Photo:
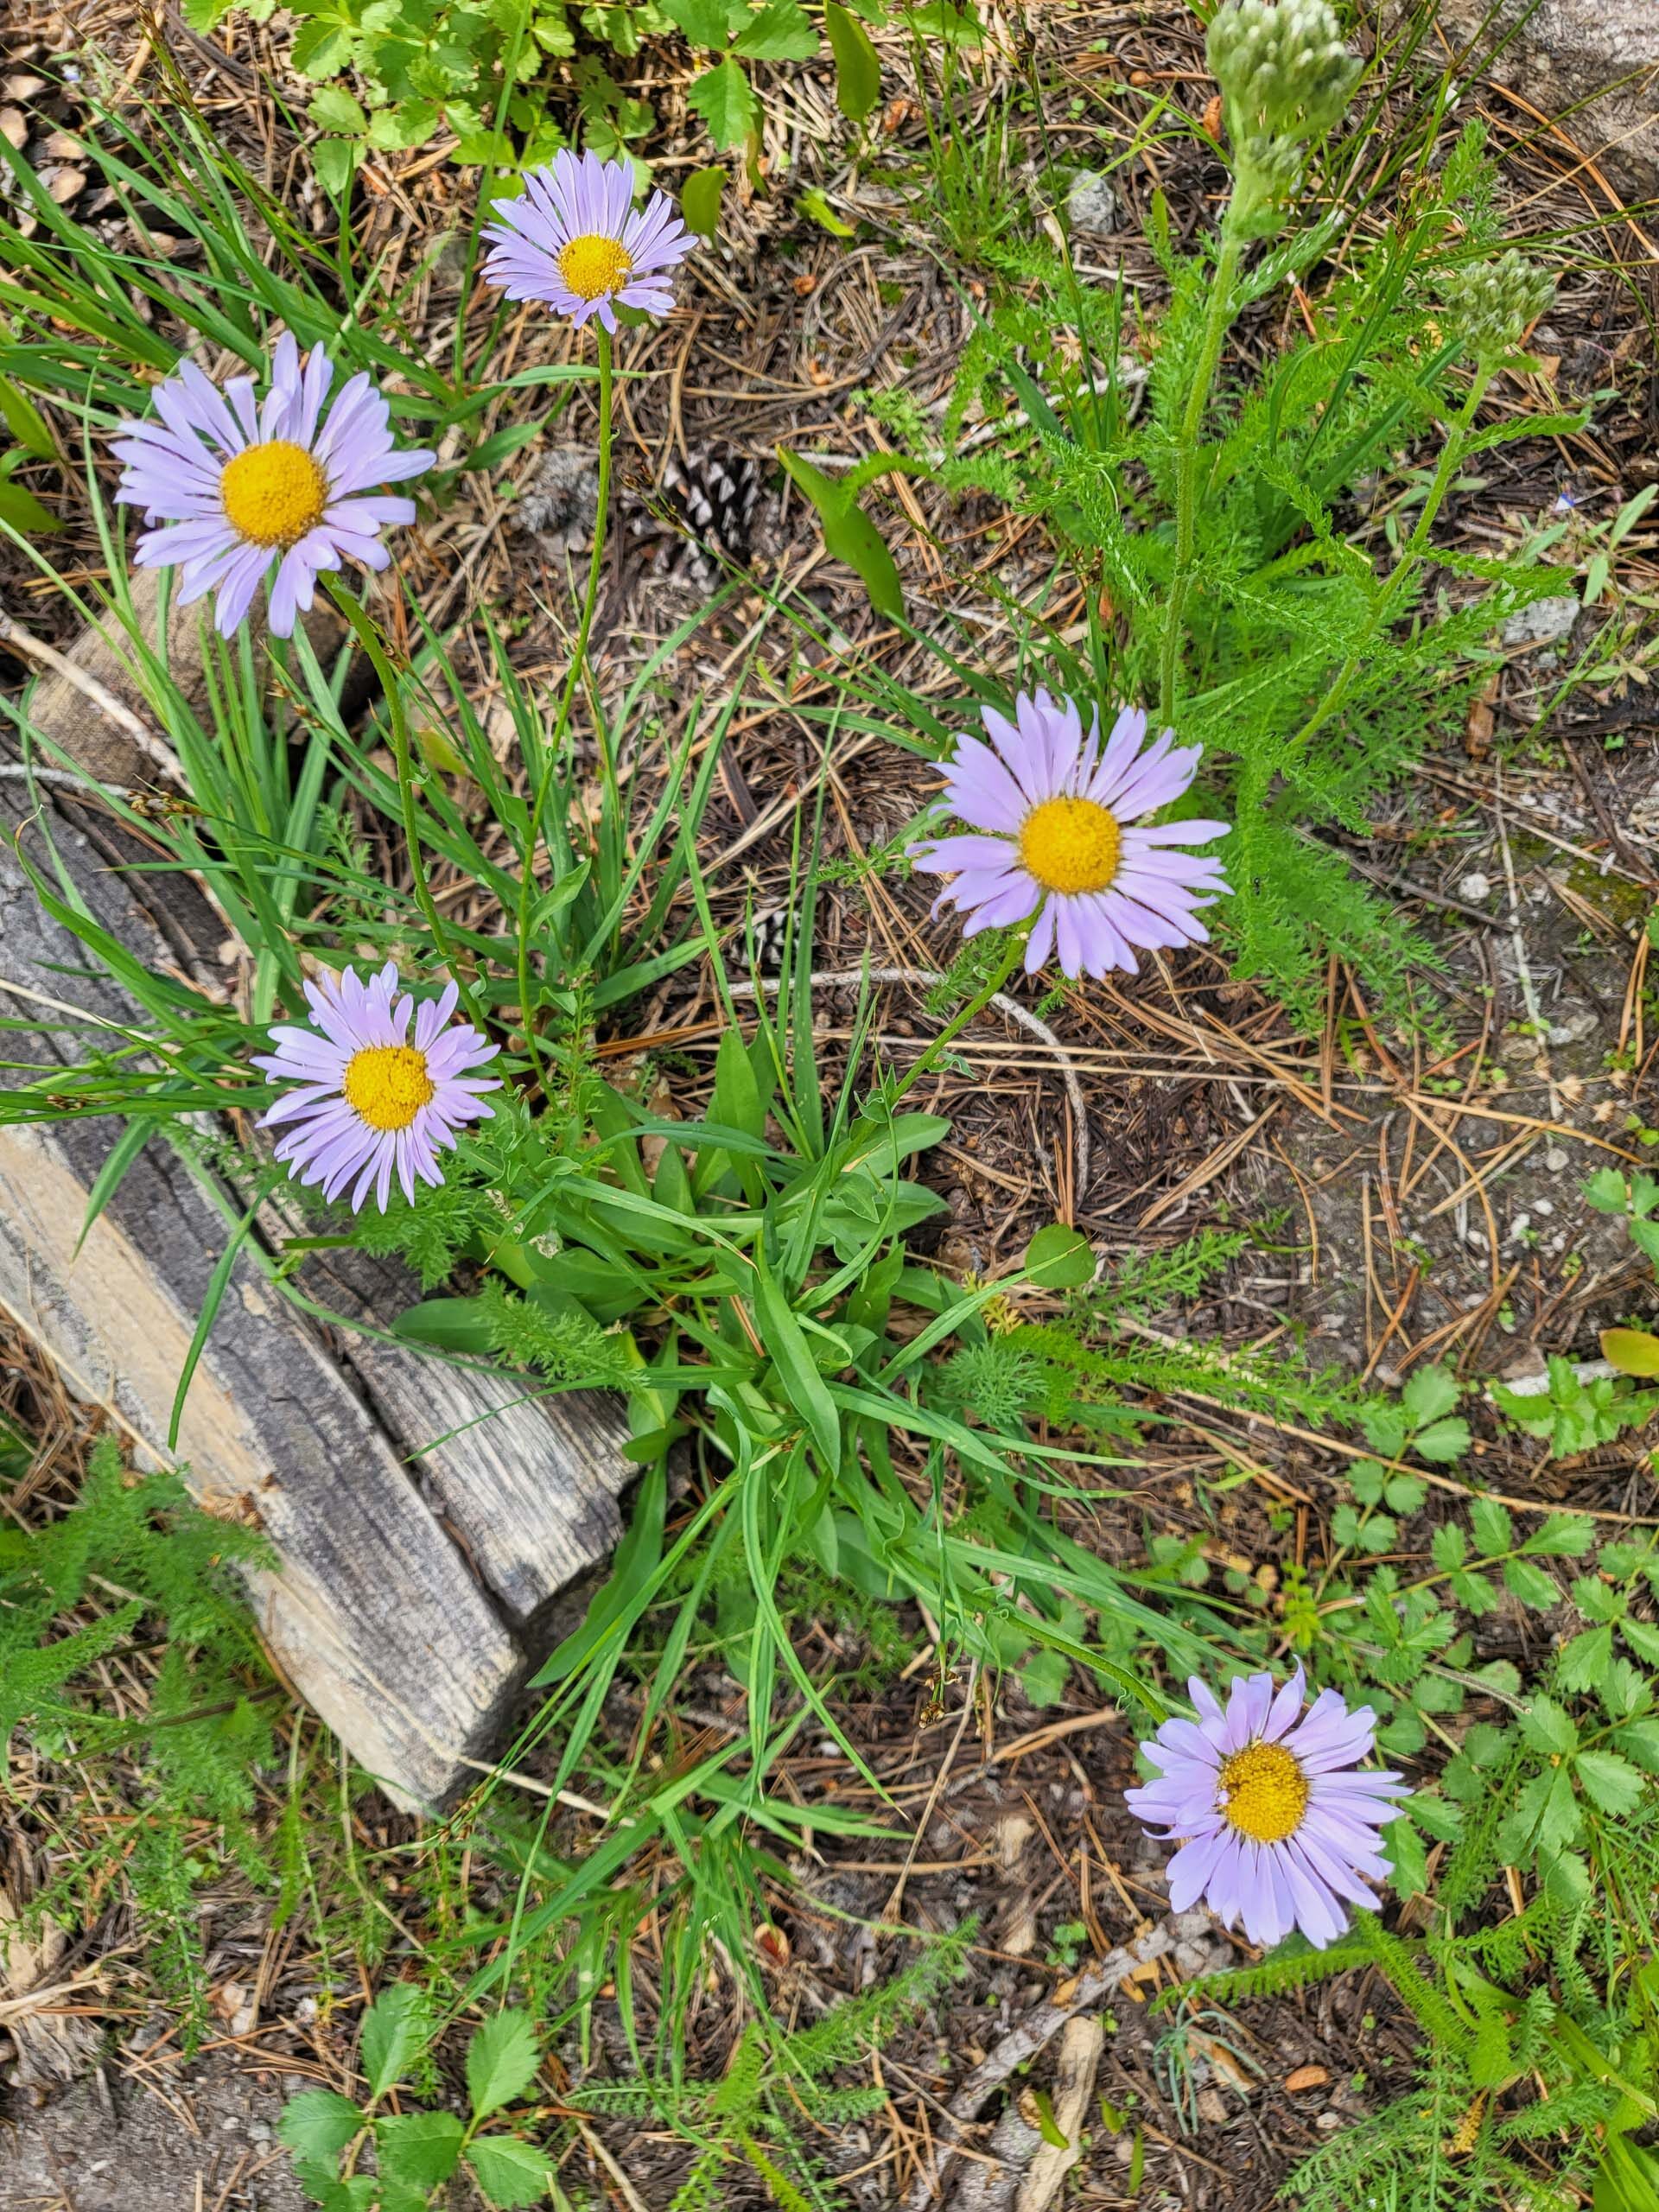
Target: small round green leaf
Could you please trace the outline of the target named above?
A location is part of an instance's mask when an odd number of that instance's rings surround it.
[[[1027,1279],[1040,1287],[1062,1290],[1080,1288],[1091,1281],[1096,1270],[1096,1257],[1086,1238],[1075,1228],[1056,1223],[1039,1231],[1027,1248],[1023,1266]]]
[[[1659,1376],[1659,1337],[1633,1328],[1611,1328],[1600,1333],[1600,1344],[1603,1356],[1622,1373],[1640,1377]]]
[[[681,194],[681,213],[688,227],[703,238],[714,239],[718,229],[726,172],[719,164],[696,170],[685,183]]]

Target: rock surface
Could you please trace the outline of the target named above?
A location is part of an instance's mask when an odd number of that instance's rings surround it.
[[[1564,118],[1562,127],[1618,192],[1638,200],[1659,194],[1659,0],[1502,0],[1491,25],[1483,30],[1492,0],[1440,0],[1436,27],[1455,51],[1478,39],[1472,64],[1496,84],[1511,88],[1550,120]]]

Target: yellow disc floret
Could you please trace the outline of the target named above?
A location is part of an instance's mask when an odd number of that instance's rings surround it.
[[[1309,1798],[1309,1784],[1297,1759],[1281,1745],[1255,1742],[1224,1761],[1220,1769],[1217,1808],[1233,1829],[1257,1842],[1268,1844],[1281,1841],[1294,1834],[1301,1824]]]
[[[1095,893],[1109,887],[1117,874],[1122,842],[1118,823],[1108,809],[1088,798],[1071,797],[1050,799],[1036,806],[1025,820],[1019,833],[1019,849],[1025,868],[1046,890],[1064,894]]]
[[[273,440],[247,447],[227,463],[221,474],[220,498],[225,515],[245,543],[287,551],[321,521],[328,499],[328,483],[322,467],[305,448],[287,440]]]
[[[368,1126],[381,1133],[407,1128],[436,1093],[423,1052],[410,1046],[364,1047],[354,1053],[346,1067],[341,1087],[346,1101]]]
[[[632,272],[634,262],[626,248],[615,239],[591,233],[574,238],[562,249],[557,257],[560,274],[572,293],[583,301],[590,301],[620,289]]]

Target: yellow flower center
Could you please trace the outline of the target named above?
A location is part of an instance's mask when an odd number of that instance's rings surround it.
[[[570,240],[558,254],[558,264],[562,276],[570,290],[585,302],[618,290],[632,273],[633,263],[631,255],[616,239],[591,233]]]
[[[1097,892],[1109,887],[1117,873],[1122,837],[1116,818],[1104,807],[1087,798],[1057,798],[1039,804],[1027,817],[1019,834],[1020,855],[1027,871],[1048,891],[1067,894]]]
[[[1280,1745],[1253,1742],[1221,1765],[1218,1808],[1231,1827],[1259,1843],[1275,1843],[1293,1835],[1301,1824],[1309,1798],[1309,1784],[1295,1757]]]
[[[400,1130],[412,1124],[421,1109],[433,1099],[436,1089],[429,1074],[426,1054],[411,1046],[363,1047],[353,1055],[346,1068],[341,1088],[346,1102],[370,1127],[382,1132]]]
[[[220,478],[220,498],[225,514],[239,537],[248,543],[286,550],[293,546],[321,520],[328,499],[327,479],[311,453],[295,442],[280,439],[249,446],[226,463]]]

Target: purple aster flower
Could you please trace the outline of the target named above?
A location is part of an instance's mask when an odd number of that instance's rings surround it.
[[[233,377],[221,391],[188,359],[156,392],[156,419],[123,423],[112,450],[125,464],[117,499],[169,525],[141,535],[135,552],[137,565],[181,568],[180,605],[217,589],[216,628],[226,637],[238,629],[273,561],[279,562],[270,597],[269,628],[277,637],[291,636],[297,613],[312,607],[316,573],[340,568],[343,555],[373,570],[390,564],[379,531],[415,519],[414,501],[374,488],[422,474],[437,457],[429,450],[396,451],[388,426],[388,403],[364,372],[350,377],[323,415],[334,370],[321,346],[314,347],[302,371],[296,339],[285,332],[276,345],[267,395],[256,405],[252,378]]]
[[[274,1149],[305,1185],[321,1184],[325,1198],[334,1200],[356,1178],[349,1204],[359,1211],[372,1185],[380,1211],[385,1211],[394,1167],[406,1198],[414,1201],[416,1177],[435,1186],[443,1181],[437,1153],[455,1144],[455,1129],[494,1112],[478,1095],[501,1086],[474,1073],[499,1051],[469,1025],[449,1026],[459,996],[454,982],[417,1010],[412,996],[395,997],[400,979],[390,962],[365,984],[350,966],[325,982],[303,984],[313,1017],[311,1026],[273,1027],[274,1053],[254,1056],[253,1064],[274,1077],[297,1084],[263,1116],[259,1127],[296,1124]]]
[[[1192,783],[1203,747],[1174,748],[1168,729],[1147,747],[1145,712],[1122,708],[1103,749],[1096,709],[1086,741],[1077,705],[1039,691],[1016,698],[1014,722],[988,707],[981,711],[989,745],[961,733],[948,768],[944,798],[950,812],[982,834],[945,836],[913,844],[909,853],[922,870],[956,876],[933,909],[950,902],[971,915],[963,934],[1034,919],[1026,952],[1027,972],[1036,972],[1056,950],[1066,976],[1137,969],[1133,947],[1167,947],[1208,939],[1195,913],[1230,889],[1217,859],[1178,849],[1225,835],[1229,823],[1192,819],[1160,826],[1129,826],[1184,794]]]
[[[580,327],[595,315],[607,332],[615,331],[614,302],[660,318],[672,308],[671,275],[694,243],[664,194],[654,192],[643,212],[633,208],[633,175],[629,164],[560,149],[551,165],[526,172],[523,196],[496,205],[497,218],[482,233],[493,244],[482,273],[513,300],[537,300]]]
[[[1225,1711],[1200,1679],[1188,1681],[1198,1721],[1170,1719],[1141,1750],[1162,1774],[1149,1785],[1126,1792],[1126,1802],[1141,1820],[1184,1840],[1167,1868],[1171,1910],[1186,1910],[1202,1896],[1225,1927],[1241,1922],[1249,1942],[1268,1948],[1297,1927],[1321,1949],[1349,1925],[1339,1898],[1370,1906],[1376,1902],[1365,1884],[1387,1875],[1376,1829],[1399,1815],[1387,1799],[1408,1794],[1397,1773],[1357,1770],[1374,1748],[1375,1714],[1368,1706],[1350,1713],[1338,1693],[1325,1690],[1304,1717],[1305,1678],[1300,1667],[1277,1694],[1269,1673],[1233,1678]]]

